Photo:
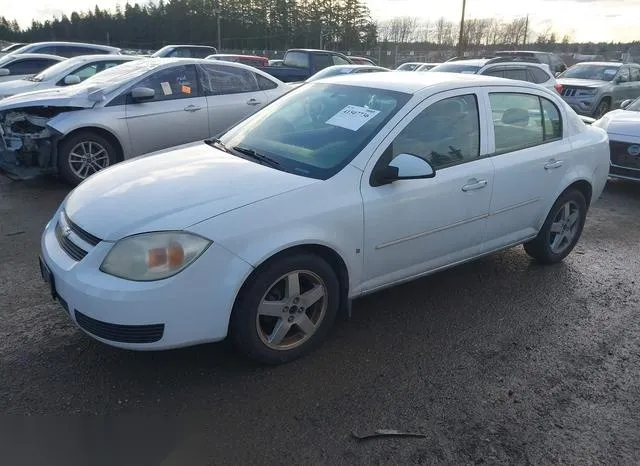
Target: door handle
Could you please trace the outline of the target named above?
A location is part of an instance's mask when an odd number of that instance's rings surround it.
[[[550,159],[544,166],[544,168],[547,170],[558,168],[562,166],[563,165],[563,161],[562,160]]]
[[[481,189],[487,186],[488,183],[487,180],[478,180],[474,179],[469,181],[472,181],[462,187],[462,191],[466,192],[469,191]]]
[[[255,99],[251,99],[247,101],[247,103],[248,105],[253,106],[261,105],[261,102]]]
[[[189,105],[184,108],[184,111],[191,112],[193,112],[201,110],[203,108],[200,106],[193,105]]]

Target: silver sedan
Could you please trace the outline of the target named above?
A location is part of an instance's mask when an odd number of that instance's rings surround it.
[[[66,181],[76,185],[97,171],[129,158],[215,136],[247,117],[289,90],[288,85],[257,69],[240,64],[197,59],[171,58],[147,58],[123,64],[104,71],[79,84],[53,90],[19,94],[0,101],[0,168],[15,178],[28,178],[44,173],[59,173]]]

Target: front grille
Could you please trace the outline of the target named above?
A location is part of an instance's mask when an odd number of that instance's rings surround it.
[[[614,177],[621,177],[627,179],[636,180],[640,180],[640,171],[622,168],[615,166],[610,166],[610,175]]]
[[[87,251],[86,251],[74,243],[69,239],[69,234],[70,230],[63,230],[60,222],[58,221],[55,228],[55,234],[61,248],[72,258],[77,261],[81,260],[87,255]]]
[[[577,91],[577,89],[573,88],[563,88],[562,93],[561,95],[567,97],[572,97],[576,95]]]
[[[632,144],[624,142],[614,141],[610,141],[610,149],[611,163],[617,166],[633,170],[640,170],[640,148],[640,144]],[[640,173],[635,173],[636,177],[640,176]]]
[[[62,215],[65,222],[72,231],[80,238],[84,241],[92,246],[96,246],[97,244],[101,242],[101,239],[87,232],[72,221],[69,218],[63,210]]]
[[[97,320],[83,314],[75,309],[75,317],[77,322],[80,327],[91,334],[106,340],[124,343],[151,343],[159,341],[163,336],[165,324],[136,325],[126,325],[112,324]]]

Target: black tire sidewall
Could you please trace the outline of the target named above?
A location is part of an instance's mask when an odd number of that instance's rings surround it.
[[[580,192],[576,190],[570,190],[561,195],[556,201],[551,209],[539,234],[540,246],[544,248],[543,252],[549,262],[554,263],[562,261],[568,255],[569,255],[579,240],[583,230],[586,219],[587,209],[586,201],[584,195]],[[579,208],[580,214],[578,229],[572,242],[565,250],[558,254],[553,252],[550,243],[551,231],[551,226],[560,209],[569,201],[575,201]]]
[[[323,342],[334,323],[340,303],[340,288],[338,279],[332,267],[323,259],[313,254],[304,253],[284,257],[276,259],[262,267],[249,281],[242,290],[236,301],[232,314],[230,324],[230,332],[238,349],[251,358],[259,362],[269,364],[278,364],[288,362],[303,356],[319,346]],[[328,300],[326,313],[320,326],[307,342],[297,348],[280,351],[269,348],[263,343],[258,334],[256,319],[257,308],[262,298],[269,288],[277,279],[294,270],[308,270],[317,274],[325,283],[328,293]]]
[[[609,111],[611,110],[611,107],[608,101],[609,100],[603,99],[598,104],[595,111],[595,115],[593,115],[597,118],[600,118]],[[601,113],[601,109],[604,105],[606,107],[606,111]]]
[[[94,142],[103,146],[108,153],[109,161],[109,167],[117,162],[116,154],[116,150],[113,144],[107,139],[93,131],[83,131],[63,140],[59,145],[58,158],[58,170],[61,177],[66,181],[74,186],[79,184],[85,180],[76,176],[71,169],[69,165],[69,156],[72,149],[78,144],[82,142]]]

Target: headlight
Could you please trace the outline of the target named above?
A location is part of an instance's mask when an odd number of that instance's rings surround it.
[[[139,234],[124,238],[116,243],[100,266],[102,272],[122,278],[134,281],[152,281],[164,279],[177,274],[197,259],[210,245],[211,241],[190,233],[169,231]]]

